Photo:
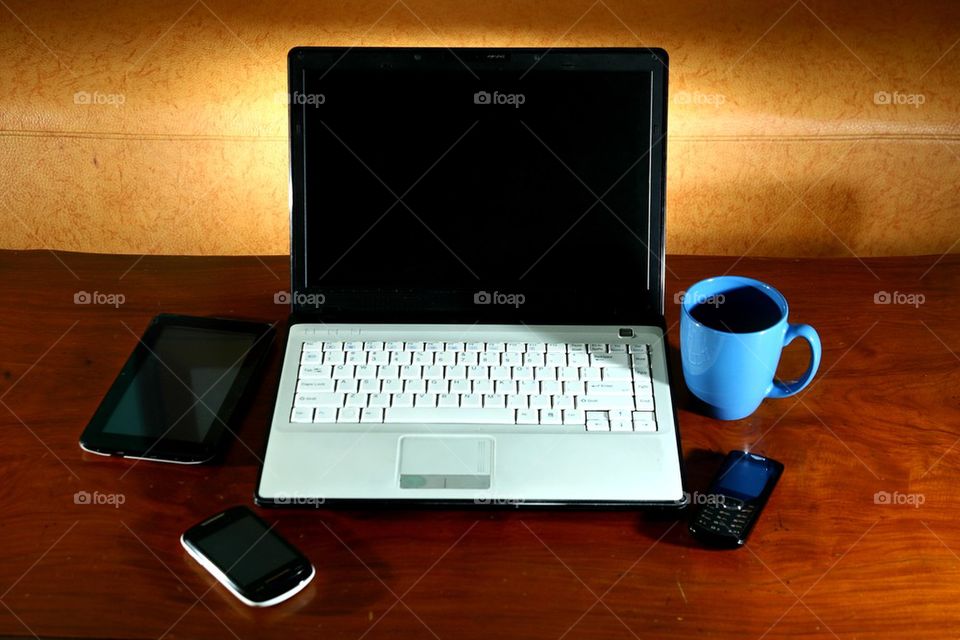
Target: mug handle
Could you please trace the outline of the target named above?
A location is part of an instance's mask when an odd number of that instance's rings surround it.
[[[818,370],[821,358],[821,344],[818,333],[812,326],[805,324],[789,324],[784,337],[783,347],[789,345],[795,338],[800,337],[806,340],[809,344],[811,352],[811,359],[809,367],[799,379],[787,382],[782,382],[775,379],[767,397],[774,398],[784,398],[796,394],[808,385]]]

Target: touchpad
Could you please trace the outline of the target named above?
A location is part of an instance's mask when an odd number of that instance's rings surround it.
[[[403,489],[490,489],[494,449],[494,439],[489,437],[403,436],[399,444],[399,486]]]

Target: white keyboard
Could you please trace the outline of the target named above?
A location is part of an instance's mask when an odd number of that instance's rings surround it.
[[[578,432],[653,432],[657,430],[648,345],[551,343],[397,342],[303,342],[296,388],[290,419],[292,423],[344,424],[449,424],[550,425]]]

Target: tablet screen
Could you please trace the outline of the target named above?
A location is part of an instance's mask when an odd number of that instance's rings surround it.
[[[257,335],[203,328],[165,325],[161,327],[154,340],[147,344],[147,355],[133,373],[133,377],[103,425],[103,433],[150,438],[159,438],[194,443],[202,443],[216,420],[221,407],[240,371],[246,355],[256,341]]]

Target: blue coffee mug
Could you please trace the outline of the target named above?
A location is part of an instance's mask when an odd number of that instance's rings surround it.
[[[704,402],[710,415],[721,420],[736,420],[751,415],[765,398],[782,398],[794,395],[807,386],[818,370],[821,357],[821,344],[817,331],[807,324],[788,324],[788,304],[783,295],[771,286],[754,279],[738,276],[720,276],[698,282],[685,292],[681,307],[681,358],[684,377],[690,391]],[[783,348],[798,337],[805,339],[810,344],[811,360],[806,372],[796,381],[782,382],[774,378]]]

